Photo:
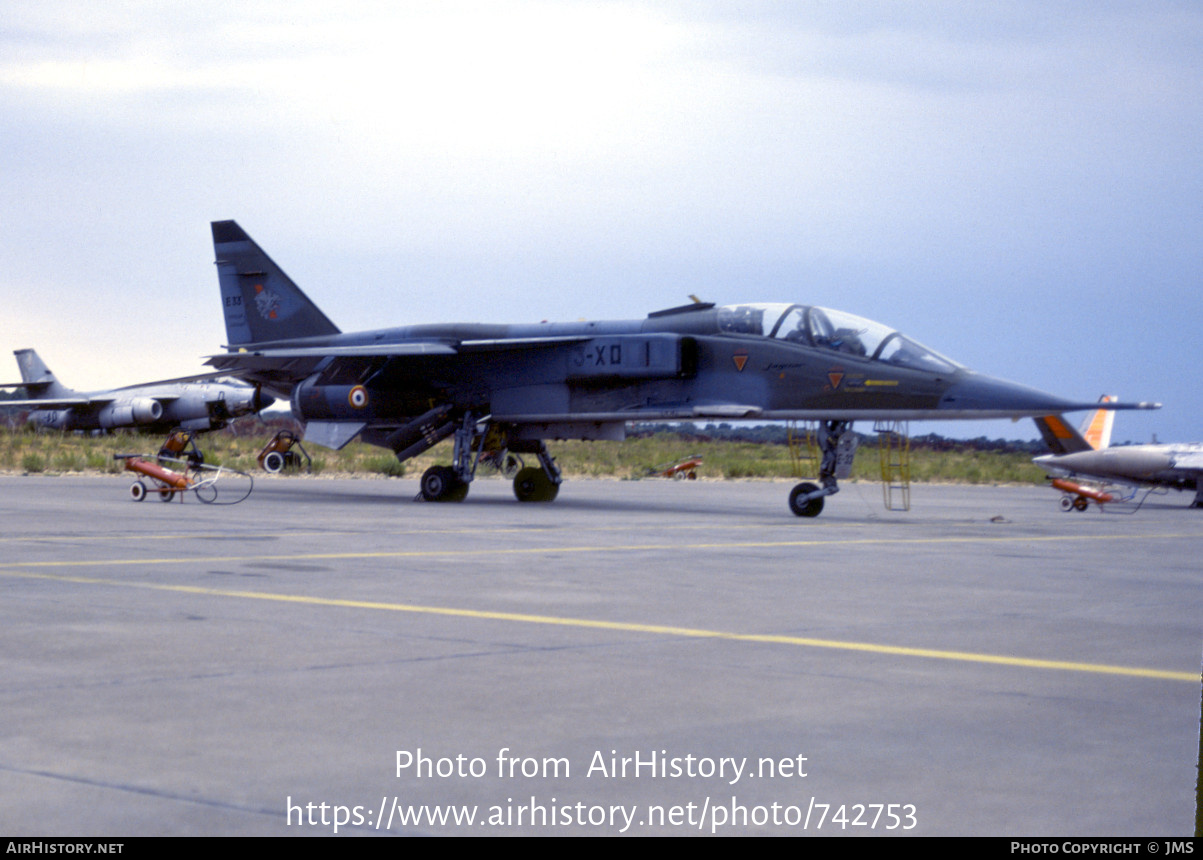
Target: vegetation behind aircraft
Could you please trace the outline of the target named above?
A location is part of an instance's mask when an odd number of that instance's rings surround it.
[[[744,425],[723,423],[706,425],[684,430],[675,425],[644,425],[635,427],[625,443],[575,440],[551,443],[552,452],[566,475],[631,479],[645,477],[648,468],[697,454],[704,458],[698,474],[703,479],[788,478],[794,476],[783,425]],[[979,439],[954,441],[933,434],[911,440],[911,479],[916,482],[1001,483],[1043,484],[1045,474],[1030,461],[1033,454],[1045,451],[1040,442]],[[34,431],[18,426],[0,430],[0,473],[119,473],[122,464],[113,460],[114,453],[153,453],[162,441],[156,437],[119,433],[97,436]],[[419,477],[427,466],[446,459],[449,441],[402,465],[389,451],[357,442],[338,452],[319,448],[311,449],[314,474],[381,475]],[[264,421],[243,418],[224,430],[209,433],[200,441],[208,462],[256,473],[256,456],[268,438],[279,429],[291,429],[295,426],[289,418],[271,417]],[[878,481],[875,437],[864,434],[853,480]]]

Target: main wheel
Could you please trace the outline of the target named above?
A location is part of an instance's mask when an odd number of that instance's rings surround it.
[[[276,451],[272,451],[265,456],[263,463],[264,470],[270,473],[279,473],[285,468],[285,456],[280,452]]]
[[[1083,496],[1078,496],[1073,502],[1073,507],[1078,511],[1083,511],[1087,510],[1089,503],[1088,499]]]
[[[168,502],[172,501],[174,494],[171,489],[164,487],[157,490],[161,502]]]
[[[1074,506],[1074,500],[1068,496],[1062,496],[1059,503],[1062,510],[1068,512],[1072,510]]]
[[[522,502],[549,502],[555,499],[558,494],[559,485],[550,480],[542,468],[538,467],[527,467],[520,470],[514,480],[513,486],[516,498]]]
[[[790,494],[789,501],[790,510],[797,516],[812,518],[818,516],[823,508],[824,500],[822,496],[804,501],[805,496],[819,489],[817,485],[810,483],[801,483],[793,488]]]
[[[467,495],[468,485],[460,480],[453,469],[448,466],[433,466],[424,473],[421,480],[421,494],[426,501],[439,502],[455,502],[462,501]]]
[[[145,498],[147,491],[145,484],[141,481],[135,481],[130,487],[130,495],[132,500],[138,502],[142,501]]]

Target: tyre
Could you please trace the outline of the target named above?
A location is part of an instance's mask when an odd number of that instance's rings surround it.
[[[520,470],[514,480],[513,486],[516,498],[521,502],[548,502],[554,500],[558,494],[559,486],[550,480],[542,468],[538,467],[527,467]]]
[[[130,487],[130,495],[132,500],[138,502],[144,500],[147,491],[145,484],[141,481],[135,481]]]
[[[264,459],[263,464],[264,470],[270,473],[280,473],[284,468],[286,463],[284,455],[276,450],[268,453]]]
[[[812,518],[818,516],[823,509],[824,497],[819,497],[804,501],[805,496],[819,489],[817,485],[810,483],[801,483],[792,489],[789,499],[789,505],[791,512],[800,517]]]
[[[423,475],[420,483],[422,498],[427,501],[438,502],[456,502],[461,501],[466,497],[468,488],[467,484],[461,481],[450,466],[432,466]]]

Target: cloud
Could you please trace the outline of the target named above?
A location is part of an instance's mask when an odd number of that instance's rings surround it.
[[[136,353],[141,327],[120,312],[124,307],[187,308],[180,351],[193,358],[220,342],[220,318],[209,305],[212,276],[207,220],[236,217],[347,327],[461,317],[495,321],[637,315],[699,291],[718,301],[812,301],[881,319],[982,370],[1057,389],[1066,326],[1046,313],[1048,304],[1075,309],[1071,331],[1110,331],[1118,313],[1130,329],[1176,316],[1183,332],[1203,326],[1188,297],[1196,287],[1202,176],[1196,152],[1203,125],[1203,15],[1191,4],[1005,4],[574,2],[452,0],[446,3],[113,3],[100,8],[61,2],[10,3],[0,41],[0,133],[5,141],[0,247],[7,265],[0,286],[11,295],[56,296],[64,308],[89,307],[91,327]],[[1114,364],[1125,369],[1147,359],[1126,343]],[[1093,398],[1100,369],[1072,371]],[[36,322],[51,333],[62,312]],[[1151,377],[1133,371],[1126,392]]]

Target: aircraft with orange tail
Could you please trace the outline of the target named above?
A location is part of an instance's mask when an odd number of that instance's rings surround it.
[[[1110,446],[1114,412],[1100,408],[1090,415],[1079,430],[1075,430],[1058,414],[1034,418],[1035,422],[1052,453],[1034,458],[1034,462],[1048,473],[1053,487],[1062,492],[1061,506],[1063,510],[1086,510],[1092,501],[1100,507],[1113,502],[1132,501],[1140,490],[1148,492],[1158,488],[1196,491],[1190,507],[1203,508],[1203,444],[1195,443]],[[1117,398],[1104,396],[1099,403],[1112,403]]]

